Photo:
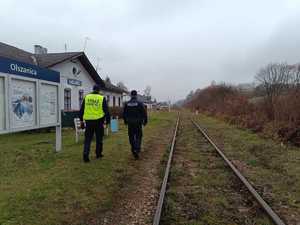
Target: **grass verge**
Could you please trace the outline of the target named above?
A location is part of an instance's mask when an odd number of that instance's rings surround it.
[[[68,224],[79,224],[86,217],[110,210],[114,197],[114,193],[123,185],[130,182],[130,177],[134,172],[133,162],[128,142],[127,132],[124,126],[120,126],[120,132],[105,138],[104,145],[104,158],[100,160],[95,159],[93,150],[96,146],[92,143],[91,152],[91,163],[85,165],[82,161],[82,140],[79,144],[75,144],[73,130],[63,130],[63,151],[59,153],[53,153],[54,133],[21,133],[5,135],[0,136],[0,144],[1,148],[0,155],[0,223],[2,225],[24,224],[25,225],[38,225],[45,224],[49,225]],[[145,130],[145,142],[151,139],[151,133],[155,133],[160,126],[168,124],[171,126],[173,119],[176,115],[165,113],[155,113],[151,115],[149,124]]]
[[[216,119],[202,115],[196,118],[200,124],[207,130],[212,139],[218,143],[228,157],[254,185],[263,197],[280,215],[287,223],[292,225],[300,223],[300,163],[300,153],[299,148],[281,145],[271,140],[265,139],[247,130],[239,129]]]

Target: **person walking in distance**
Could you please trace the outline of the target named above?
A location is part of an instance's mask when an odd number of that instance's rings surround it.
[[[92,93],[86,95],[82,103],[80,111],[80,120],[83,127],[83,119],[86,125],[85,128],[85,138],[84,143],[83,158],[84,162],[90,162],[89,155],[91,142],[95,132],[96,136],[96,151],[95,151],[97,159],[103,157],[103,145],[104,127],[105,121],[108,125],[110,122],[110,116],[106,100],[100,93],[100,85],[94,85]]]
[[[141,148],[142,138],[143,135],[142,126],[146,126],[146,125],[148,121],[147,112],[143,103],[137,100],[137,91],[132,89],[131,93],[131,97],[130,101],[126,102],[124,106],[123,116],[124,122],[128,127],[129,142],[130,142],[132,154],[134,155],[135,159],[138,159]]]

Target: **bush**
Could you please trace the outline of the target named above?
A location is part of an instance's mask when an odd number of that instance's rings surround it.
[[[299,88],[291,88],[276,98],[276,101],[273,101],[272,112],[273,117],[270,117],[270,110],[268,102],[268,99],[262,97],[260,101],[249,101],[249,98],[233,87],[222,84],[223,85],[214,85],[198,91],[192,96],[190,97],[188,102],[186,102],[185,107],[202,112],[204,112],[209,115],[217,117],[230,123],[238,126],[247,128],[255,132],[263,132],[267,137],[271,137],[275,139],[279,139],[286,142],[290,142],[297,145],[300,145],[300,100],[300,92]]]

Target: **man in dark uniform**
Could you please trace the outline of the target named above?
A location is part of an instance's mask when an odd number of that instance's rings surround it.
[[[106,100],[100,93],[100,85],[94,85],[92,93],[86,95],[82,103],[80,111],[80,119],[83,126],[83,119],[86,125],[85,130],[85,137],[83,154],[83,158],[84,162],[90,162],[89,157],[90,147],[92,139],[95,132],[96,136],[96,158],[100,158],[103,157],[102,150],[103,152],[104,123],[109,124],[110,122],[110,116]]]
[[[143,103],[137,100],[137,91],[133,90],[132,92],[131,90],[131,100],[125,103],[124,108],[123,116],[124,122],[128,127],[129,143],[130,141],[132,153],[137,160],[138,159],[141,148],[142,138],[142,126],[147,124],[148,120],[147,116],[147,112]]]

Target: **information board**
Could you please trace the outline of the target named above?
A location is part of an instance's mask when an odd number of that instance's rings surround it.
[[[4,78],[2,77],[0,77],[0,130],[4,130],[5,128],[5,95],[4,82]]]
[[[40,67],[30,64],[2,57],[0,57],[0,134],[16,132],[42,128],[49,127],[56,127],[56,142],[55,147],[58,152],[61,148],[61,129],[60,102],[59,94],[60,92],[60,76],[59,72]]]
[[[40,96],[44,96],[40,99],[40,121],[41,125],[43,125],[54,124],[58,122],[58,87],[53,85],[45,84],[44,83],[40,85]]]
[[[36,125],[36,84],[37,83],[23,80],[13,79],[11,81],[11,86],[10,113],[12,121],[12,128],[17,128],[32,127]]]

